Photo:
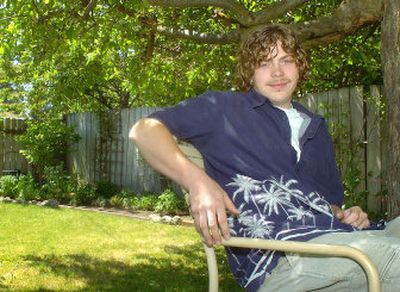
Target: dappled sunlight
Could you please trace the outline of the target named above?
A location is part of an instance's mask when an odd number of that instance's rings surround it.
[[[29,274],[37,279],[36,284],[45,289],[56,290],[60,289],[75,290],[102,290],[109,289],[117,291],[149,291],[174,290],[181,291],[180,287],[185,287],[185,291],[203,291],[207,291],[207,269],[205,260],[197,245],[191,245],[185,248],[181,248],[174,246],[166,246],[165,256],[155,256],[147,253],[137,254],[130,260],[102,259],[84,254],[59,255],[51,254],[38,256],[34,255],[28,255],[24,257],[20,264],[26,266]],[[19,284],[5,283],[10,288],[34,289],[30,286],[29,281],[22,281],[21,277],[27,279],[22,275],[18,275],[19,281],[13,281]],[[171,273],[175,280],[171,282]]]
[[[206,291],[208,287],[208,276],[206,260],[200,239],[192,227],[174,226],[134,219],[76,210],[51,211],[39,208],[0,204],[0,209],[5,220],[0,233],[0,289],[53,291],[57,290],[92,291],[106,290],[121,291]],[[223,248],[219,246],[216,250],[220,259],[220,284],[223,291],[241,291],[230,275]],[[42,219],[29,222],[29,218],[40,218]],[[17,221],[26,224],[13,224]]]

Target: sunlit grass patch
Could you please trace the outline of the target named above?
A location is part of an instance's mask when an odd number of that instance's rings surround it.
[[[86,211],[66,209],[51,209],[35,206],[26,206],[0,203],[0,289],[27,290],[74,290],[97,291],[101,290],[124,291],[207,291],[208,285],[206,261],[199,238],[192,227],[174,226]],[[223,291],[240,291],[228,270],[225,255],[221,247],[216,250],[224,260],[220,266],[221,276],[220,282]]]

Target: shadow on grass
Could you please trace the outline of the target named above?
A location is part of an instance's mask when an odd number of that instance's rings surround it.
[[[77,254],[61,256],[51,255],[40,256],[30,255],[24,258],[33,266],[35,266],[44,273],[49,272],[58,276],[64,277],[66,281],[79,280],[87,284],[81,291],[101,291],[105,290],[112,291],[208,291],[208,278],[206,260],[204,254],[199,252],[199,245],[190,245],[183,248],[176,246],[165,246],[166,253],[180,255],[178,260],[174,261],[169,258],[162,258],[151,256],[144,254],[135,255],[134,259],[145,260],[147,263],[133,265],[115,260],[105,260],[89,256],[85,254]],[[231,277],[227,276],[227,262],[220,267],[221,272],[220,285],[222,291],[243,291],[237,285]],[[222,249],[216,253],[223,254]],[[65,287],[60,287],[60,290],[65,289]]]

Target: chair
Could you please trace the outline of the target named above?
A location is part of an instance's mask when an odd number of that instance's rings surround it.
[[[250,248],[273,250],[294,253],[317,255],[336,257],[346,257],[358,263],[364,270],[367,276],[368,286],[370,292],[381,292],[378,271],[375,265],[367,255],[355,248],[344,245],[320,244],[304,242],[273,240],[248,238],[232,237],[228,240],[223,240],[221,245],[233,247]],[[206,254],[209,277],[209,292],[218,292],[218,272],[216,255],[214,249],[203,243],[204,249]],[[178,141],[178,145],[182,152],[197,165],[203,168],[203,162],[201,154],[190,144],[182,141]]]

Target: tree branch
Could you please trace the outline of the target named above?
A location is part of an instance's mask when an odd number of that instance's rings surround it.
[[[310,0],[288,0],[286,1],[282,0],[281,2],[277,3],[266,8],[253,14],[253,20],[251,24],[254,26],[255,25],[266,24],[271,22],[272,21],[282,17],[288,12],[295,9],[300,6],[309,1]]]
[[[384,0],[344,0],[336,10],[329,16],[321,17],[316,20],[302,23],[290,24],[289,27],[293,29],[303,43],[305,49],[311,48],[329,44],[352,34],[359,29],[371,24],[380,22],[383,15],[383,6]],[[156,28],[159,33],[173,37],[187,39],[200,43],[221,44],[236,43],[240,42],[241,37],[248,32],[248,28],[241,28],[227,33],[215,34],[209,34],[174,28],[160,26]],[[290,7],[292,9],[306,2],[306,0],[294,0],[290,1],[283,1],[275,5],[275,12],[272,12],[271,7],[259,13],[253,20],[254,23],[268,23],[273,19],[281,14]],[[186,3],[186,7],[196,5],[200,6],[200,2],[204,5],[213,3],[213,6],[221,6],[221,3],[227,3],[232,1],[216,1],[200,0],[188,1],[180,0],[176,1],[168,0],[148,0],[154,4],[166,6],[182,7]],[[265,20],[260,16],[265,15]]]
[[[90,12],[92,12],[96,4],[96,0],[90,0],[88,4],[85,9],[84,14],[83,12],[82,18],[83,20],[87,20],[89,16]]]
[[[34,9],[38,15],[40,19],[41,16],[42,18],[42,14],[37,5],[35,1],[33,0],[32,1],[32,5],[34,8]]]
[[[344,38],[347,36],[352,34],[361,28],[374,23],[380,22],[383,16],[384,0],[344,0],[332,15],[320,18],[316,20],[299,24],[293,24],[289,26],[296,32],[303,43],[303,47],[306,49],[328,44]]]
[[[248,10],[245,7],[234,0],[221,0],[217,1],[209,0],[148,0],[149,3],[154,6],[167,7],[186,8],[193,7],[191,8],[200,7],[217,7],[224,8],[238,15],[249,16],[250,14]]]
[[[148,42],[144,53],[142,57],[143,62],[146,64],[152,57],[154,52],[155,42],[155,37],[156,35],[154,30],[151,30],[149,33],[148,38]]]
[[[208,7],[210,6],[223,8],[232,12],[235,16],[236,21],[245,27],[251,27],[256,25],[265,24],[283,16],[287,12],[296,8],[309,1],[307,0],[283,0],[260,11],[252,13],[247,10],[244,6],[233,0],[221,0],[217,1],[205,0],[194,0],[190,1],[184,0],[149,0],[149,3],[154,6],[183,8],[194,7]]]
[[[154,6],[165,7],[186,8],[193,7],[191,8],[200,7],[218,7],[226,9],[231,12],[235,14],[238,22],[244,26],[250,26],[252,22],[252,18],[251,14],[245,7],[234,0],[221,0],[217,1],[207,0],[189,0],[191,1],[185,0],[149,0],[149,3]]]
[[[169,28],[162,26],[157,26],[157,32],[168,36],[178,38],[190,40],[200,43],[215,44],[224,44],[235,43],[239,42],[240,38],[239,31],[234,31],[226,33],[216,34],[209,34],[201,33],[189,30],[182,30],[175,28]]]
[[[116,3],[115,6],[118,11],[127,15],[133,17],[136,15],[136,11],[132,10],[129,9],[125,7],[121,4],[120,3]]]

